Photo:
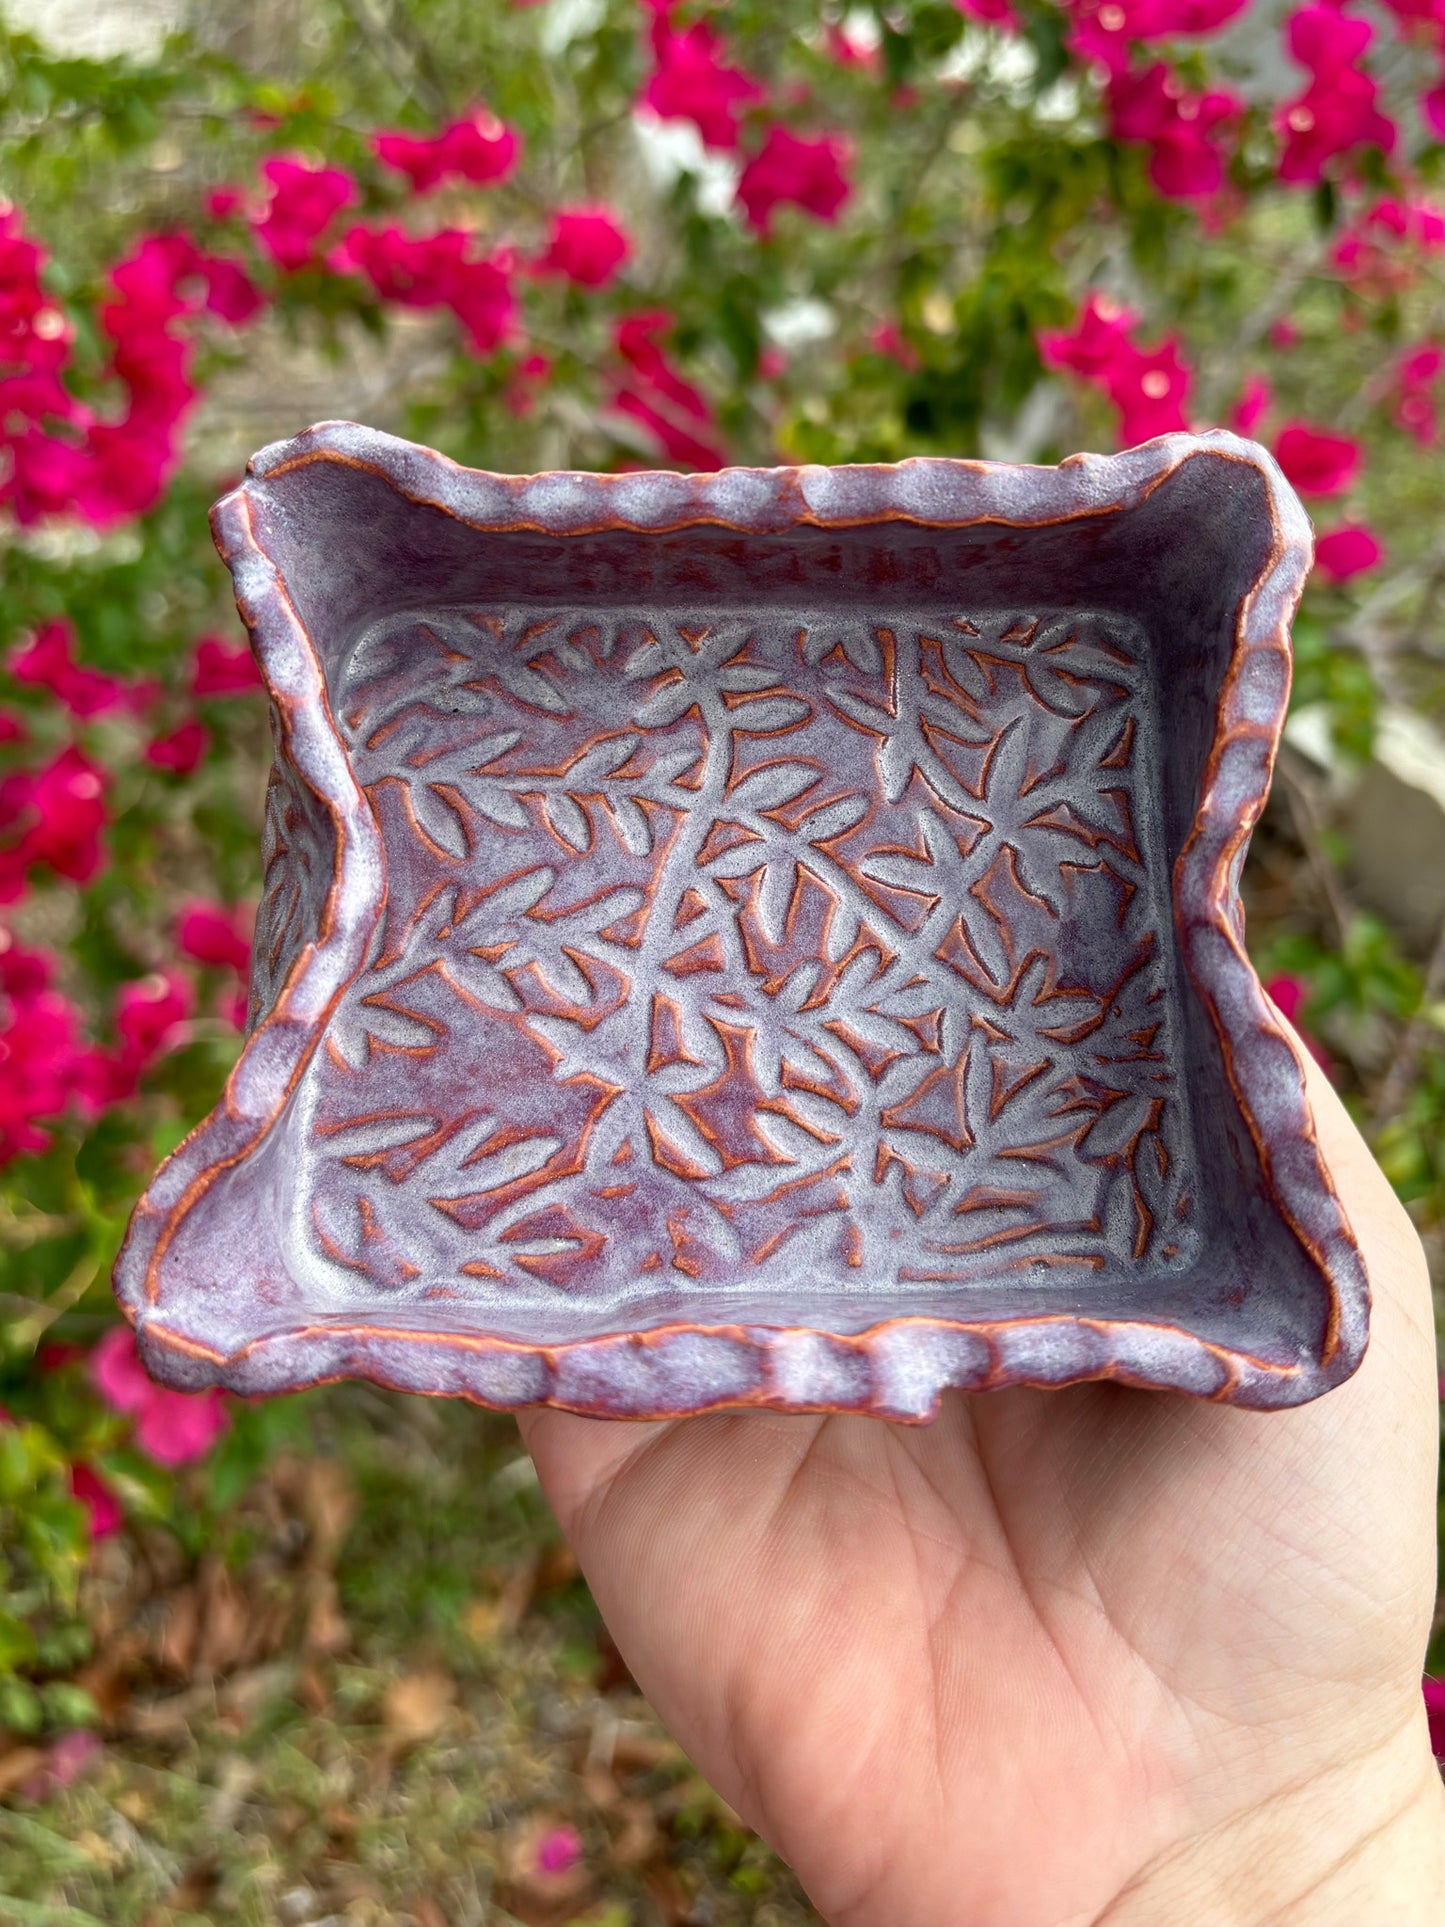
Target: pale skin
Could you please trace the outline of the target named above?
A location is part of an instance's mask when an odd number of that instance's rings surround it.
[[[935,1423],[913,1428],[860,1417],[733,1413],[659,1424],[593,1420],[547,1409],[520,1418],[544,1487],[633,1675],[704,1776],[789,1862],[822,1915],[845,1927],[1038,1927],[1066,1923],[1438,1927],[1445,1919],[1445,1789],[1430,1753],[1419,1684],[1435,1582],[1436,1362],[1428,1278],[1414,1231],[1325,1078],[1309,1066],[1310,1096],[1324,1153],[1365,1254],[1375,1296],[1370,1351],[1352,1381],[1305,1408],[1264,1414],[1107,1385],[944,1398]]]

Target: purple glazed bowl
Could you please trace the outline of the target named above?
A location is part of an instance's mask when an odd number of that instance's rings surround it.
[[[1267,453],[1230,435],[1169,436],[1114,458],[1076,457],[1053,469],[922,459],[891,467],[502,478],[357,426],[329,423],[261,453],[213,519],[272,699],[275,734],[247,1045],[217,1108],[162,1167],[136,1210],[115,1276],[150,1370],[170,1385],[271,1393],[347,1376],[506,1407],[547,1401],[587,1413],[654,1417],[749,1405],[928,1418],[941,1391],[1109,1378],[1267,1408],[1310,1400],[1353,1372],[1366,1345],[1368,1290],[1359,1254],[1318,1151],[1298,1059],[1245,956],[1236,885],[1287,707],[1290,620],[1310,561],[1309,523]]]

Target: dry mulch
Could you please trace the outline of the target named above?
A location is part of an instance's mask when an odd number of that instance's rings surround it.
[[[303,1401],[309,1449],[275,1459],[209,1541],[190,1554],[161,1526],[134,1527],[100,1547],[88,1597],[96,1650],[82,1677],[101,1711],[99,1733],[0,1753],[0,1923],[181,1927],[181,1923],[466,1927],[518,1921],[529,1927],[801,1926],[816,1919],[786,1869],[700,1779],[636,1691],[551,1520],[509,1420],[345,1386]]]

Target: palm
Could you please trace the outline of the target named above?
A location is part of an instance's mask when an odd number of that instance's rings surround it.
[[[1324,1140],[1370,1259],[1378,1299],[1372,1350],[1352,1384],[1301,1412],[1260,1415],[1104,1385],[946,1400],[935,1424],[914,1430],[859,1418],[732,1414],[658,1425],[605,1424],[547,1411],[524,1421],[542,1476],[614,1635],[646,1692],[702,1770],[790,1861],[822,1911],[836,1920],[1093,1921],[1179,1841],[1247,1813],[1290,1779],[1320,1773],[1343,1746],[1408,1718],[1431,1591],[1434,1388],[1428,1293],[1410,1232],[1329,1093],[1314,1093]]]

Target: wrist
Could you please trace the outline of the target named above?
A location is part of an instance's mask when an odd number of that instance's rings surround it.
[[[1251,1808],[1156,1857],[1098,1918],[1098,1927],[1181,1927],[1222,1920],[1244,1927],[1266,1922],[1293,1927],[1353,1927],[1445,1927],[1445,1784],[1432,1754],[1422,1706],[1419,1717],[1376,1748],[1331,1765],[1254,1803]]]

